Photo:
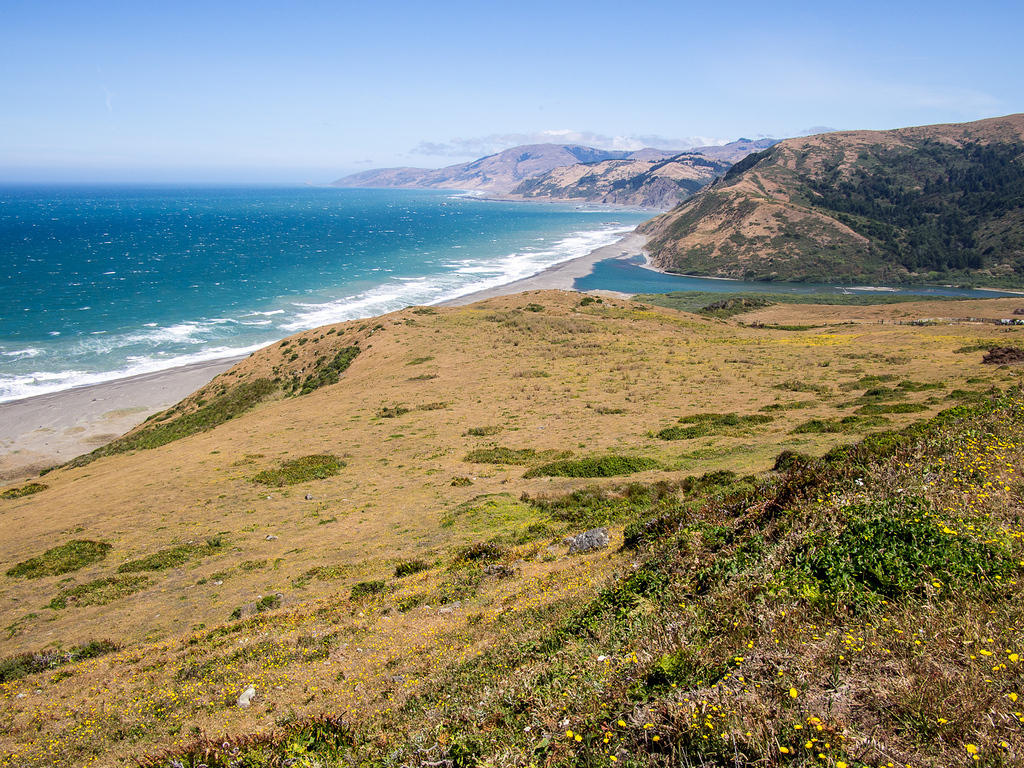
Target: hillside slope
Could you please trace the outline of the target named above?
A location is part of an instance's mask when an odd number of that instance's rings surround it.
[[[1011,514],[1016,484],[994,482],[995,456],[1017,468],[1019,405],[1012,399],[950,423],[949,437],[927,437],[871,469],[846,458],[811,471],[800,494],[772,503],[788,478],[779,450],[817,455],[874,430],[898,428],[1017,380],[1017,371],[980,363],[986,346],[1019,344],[1021,329],[933,320],[953,313],[948,302],[895,305],[865,317],[834,307],[757,307],[757,325],[572,293],[537,292],[451,308],[417,308],[306,332],[254,354],[195,395],[97,453],[0,494],[0,703],[0,767],[122,765],[150,754],[159,765],[299,765],[594,761],[650,764],[737,749],[752,762],[795,742],[787,718],[818,717],[865,755],[867,740],[906,758],[942,712],[951,743],[1022,746],[1004,712],[1020,671],[1008,658],[995,686],[978,686],[974,659],[941,669],[943,685],[916,649],[879,622],[928,644],[952,612],[961,624],[935,646],[985,637],[1017,654],[1018,590],[970,592],[972,602],[933,599],[929,578],[951,586],[943,596],[1020,577],[1004,561],[1020,547]],[[933,560],[885,607],[862,590],[876,641],[911,689],[884,688],[874,650],[835,667],[834,650],[870,631],[858,614],[835,613],[834,583],[788,558],[797,543],[839,531],[856,503],[880,503],[889,488],[920,489],[937,508],[961,510],[940,521],[986,549],[967,552],[969,573]],[[562,538],[598,526],[608,527],[611,547],[571,555]],[[1019,301],[956,301],[956,315],[1008,317]],[[705,748],[687,724],[696,711],[698,730],[709,707],[725,716]],[[939,765],[953,765],[951,746],[922,740]],[[804,697],[775,712],[778,684]],[[898,724],[917,706],[919,732]],[[246,708],[236,702],[250,685],[256,697]]]
[[[641,230],[652,237],[648,247],[655,265],[668,271],[745,279],[902,282],[915,281],[1024,285],[1024,114],[969,123],[918,127],[887,131],[850,131],[791,139],[736,163],[722,179],[670,212],[642,226]]]
[[[579,200],[667,209],[696,192],[727,171],[731,164],[691,153],[684,153],[667,158],[654,160],[607,160],[590,164],[579,164],[557,168],[523,182],[512,191],[513,195],[522,197]]]

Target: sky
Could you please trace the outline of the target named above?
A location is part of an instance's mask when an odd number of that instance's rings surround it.
[[[691,3],[682,0],[407,2],[178,0],[167,2],[0,0],[0,182],[163,182],[324,183],[350,172],[391,165],[443,166],[520,144],[547,141],[615,148],[673,148],[767,136],[782,138],[824,129],[874,129],[971,120],[1024,111],[1024,2],[767,2]]]

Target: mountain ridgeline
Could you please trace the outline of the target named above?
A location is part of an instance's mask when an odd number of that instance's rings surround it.
[[[635,205],[654,208],[669,208],[700,190],[731,167],[729,163],[694,153],[682,153],[672,157],[653,160],[623,159],[555,168],[539,176],[527,179],[514,189],[513,195],[525,198],[575,199],[596,202]]]
[[[648,246],[654,264],[671,272],[762,280],[949,282],[1001,285],[1024,285],[1024,114],[963,124],[930,126],[884,131],[837,132],[787,140],[737,161],[721,178],[671,211],[642,226],[641,231],[652,236]]]
[[[728,170],[735,161],[774,144],[774,139],[740,139],[725,145],[692,148],[684,152],[647,148],[635,151],[612,151],[577,145],[540,144],[519,146],[469,162],[436,169],[404,167],[369,170],[337,179],[331,186],[350,187],[423,188],[473,190],[520,199],[552,199],[611,203],[667,209],[698,191]]]

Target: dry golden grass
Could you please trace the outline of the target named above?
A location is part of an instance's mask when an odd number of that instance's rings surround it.
[[[596,481],[523,477],[524,465],[468,464],[463,458],[473,448],[497,446],[586,456],[613,453],[654,458],[664,467],[629,479],[676,479],[725,467],[741,473],[766,470],[783,448],[818,454],[851,435],[790,433],[806,420],[850,415],[867,385],[853,386],[868,374],[942,387],[901,393],[898,402],[922,404],[923,412],[886,415],[894,428],[951,405],[952,390],[979,390],[1018,379],[1016,370],[980,366],[981,352],[955,352],[980,340],[1013,341],[1022,331],[989,325],[949,324],[921,327],[874,322],[881,319],[940,316],[928,306],[845,307],[777,306],[725,322],[614,299],[580,308],[578,293],[538,292],[429,312],[408,310],[298,335],[308,342],[266,348],[216,380],[197,396],[208,398],[222,385],[312,368],[316,357],[355,343],[363,350],[338,383],[303,396],[274,399],[215,429],[155,448],[50,473],[45,492],[0,503],[0,561],[5,569],[70,539],[90,539],[113,545],[105,560],[66,575],[30,580],[0,576],[0,656],[112,637],[126,650],[76,666],[68,679],[42,674],[0,686],[5,710],[3,748],[13,755],[0,765],[76,764],[95,749],[97,765],[113,765],[131,754],[186,740],[192,733],[266,729],[277,720],[327,709],[384,710],[428,670],[452,663],[530,620],[531,610],[575,595],[588,596],[624,558],[608,552],[576,559],[525,544],[504,559],[524,561],[513,579],[486,578],[453,612],[439,613],[438,597],[452,596],[451,556],[461,544],[516,535],[537,516],[529,506],[501,503],[495,511],[458,512],[463,503],[485,494],[558,494]],[[224,544],[176,567],[150,572],[147,588],[103,605],[48,609],[61,589],[111,576],[121,563],[219,534]],[[705,412],[751,414],[799,400],[809,407],[769,410],[773,422],[687,440],[666,442],[651,435],[688,415]],[[279,489],[256,485],[251,478],[290,459],[317,454],[338,455],[347,465],[335,476]],[[285,608],[220,630],[233,611],[279,591]],[[349,604],[349,589],[357,582],[380,579],[398,589],[364,603]],[[261,696],[251,710],[224,706],[252,681]],[[395,565],[416,557],[438,566],[396,581]],[[745,327],[750,321],[829,326],[799,332]],[[316,638],[335,632],[343,639],[326,658],[315,658]],[[190,655],[218,674],[181,677]],[[1005,313],[1005,302],[979,303],[969,313]],[[377,414],[396,405],[410,410],[391,419]],[[500,426],[496,434],[471,436],[468,429]],[[400,604],[421,599],[424,604],[402,613]],[[947,315],[967,305],[939,304]],[[470,477],[471,486],[452,486],[458,477]]]

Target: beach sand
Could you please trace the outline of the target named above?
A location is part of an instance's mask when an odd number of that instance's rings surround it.
[[[0,481],[19,479],[92,450],[127,432],[155,412],[165,409],[201,387],[243,358],[233,357],[204,362],[23,399],[0,404]],[[488,298],[532,290],[551,289],[571,290],[575,279],[588,275],[596,262],[611,258],[634,256],[641,253],[647,238],[631,232],[620,240],[582,257],[555,265],[534,276],[450,300],[443,305],[464,305]]]
[[[234,357],[199,363],[36,396],[0,404],[0,481],[29,476],[45,468],[90,451],[125,433],[153,413],[168,408],[244,358]]]

